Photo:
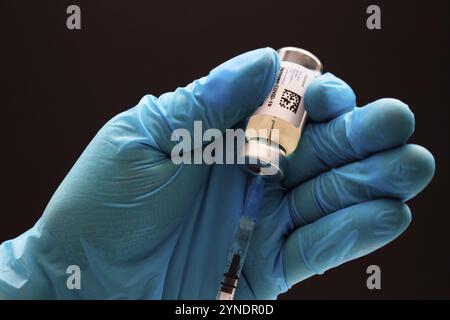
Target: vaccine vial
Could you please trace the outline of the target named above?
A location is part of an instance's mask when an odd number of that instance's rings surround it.
[[[322,72],[322,65],[318,58],[308,51],[293,47],[285,47],[278,50],[280,61],[280,70],[270,93],[263,103],[250,118],[246,128],[246,142],[244,150],[245,169],[253,175],[262,175],[268,180],[282,180],[287,168],[287,156],[295,150],[300,140],[301,135],[307,116],[304,104],[304,94],[310,82]]]

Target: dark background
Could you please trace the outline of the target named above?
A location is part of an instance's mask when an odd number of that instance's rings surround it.
[[[386,247],[368,256],[302,282],[280,297],[284,299],[341,298],[397,299],[402,298],[450,298],[450,218],[447,202],[449,186],[449,105],[447,96],[450,89],[449,39],[450,1],[326,1],[322,0],[270,1],[158,1],[78,1],[44,1],[0,0],[1,151],[2,175],[0,241],[15,237],[33,225],[40,216],[55,189],[99,128],[112,116],[136,104],[142,95],[149,93],[158,95],[206,74],[212,67],[244,51],[266,46],[277,48],[288,45],[302,47],[315,53],[323,62],[325,69],[343,78],[355,89],[359,106],[381,97],[397,97],[409,104],[416,116],[416,132],[411,142],[426,146],[435,156],[437,163],[436,176],[429,187],[409,203],[414,215],[412,224],[405,234]],[[366,267],[371,264],[380,265],[382,272],[382,290],[369,291],[366,287]],[[377,3],[382,9],[382,30],[371,31],[366,28],[366,7]],[[82,30],[72,32],[66,28],[66,7],[74,3],[81,7]]]

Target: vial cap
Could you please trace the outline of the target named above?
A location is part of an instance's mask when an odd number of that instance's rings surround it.
[[[288,167],[288,161],[283,151],[272,145],[259,141],[251,140],[245,144],[244,153],[245,164],[243,167],[244,170],[252,175],[258,176],[262,176],[269,181],[278,181],[282,180]]]
[[[308,51],[300,48],[292,47],[284,47],[277,50],[281,61],[286,61],[295,63],[303,66],[311,70],[320,72],[321,74],[323,68],[322,64],[318,58],[315,55]]]

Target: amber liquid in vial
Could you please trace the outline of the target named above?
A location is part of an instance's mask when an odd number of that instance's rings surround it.
[[[261,137],[257,134],[263,130],[268,130],[268,136],[267,138],[268,142],[279,146],[280,151],[287,155],[293,152],[296,148],[302,132],[302,127],[296,127],[289,122],[278,117],[270,115],[257,114],[250,117],[247,127],[246,133],[246,137],[248,141],[258,140],[260,138],[266,139],[266,137]],[[277,141],[271,139],[271,130],[274,129],[278,130],[278,134]]]

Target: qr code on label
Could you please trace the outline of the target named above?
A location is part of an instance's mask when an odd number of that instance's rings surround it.
[[[297,113],[298,108],[300,104],[301,98],[301,96],[300,96],[294,92],[290,91],[291,90],[284,89],[281,96],[280,103],[281,107],[285,108],[295,113]]]

